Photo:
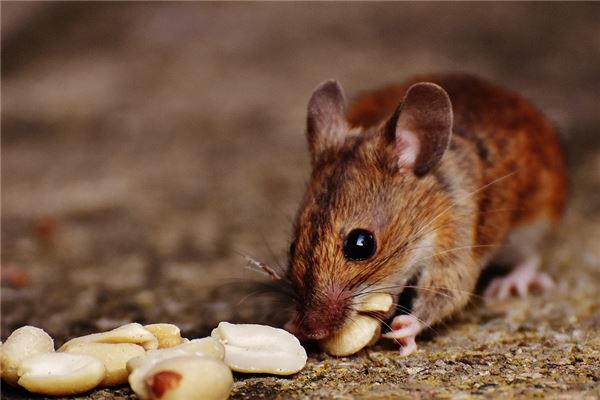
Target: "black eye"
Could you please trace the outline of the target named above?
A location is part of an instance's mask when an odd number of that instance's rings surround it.
[[[355,229],[348,234],[344,243],[343,253],[346,259],[354,261],[366,260],[372,257],[376,250],[376,246],[375,239],[372,233],[363,229]]]

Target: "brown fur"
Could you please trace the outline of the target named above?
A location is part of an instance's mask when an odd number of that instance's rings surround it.
[[[294,252],[290,255],[290,278],[299,300],[296,324],[304,335],[318,339],[331,334],[353,315],[353,307],[365,293],[376,290],[398,294],[409,281],[416,279],[418,287],[411,312],[426,325],[434,324],[459,309],[467,302],[485,263],[489,261],[512,229],[541,220],[557,221],[565,205],[567,184],[562,154],[553,128],[533,106],[518,95],[476,78],[462,75],[433,75],[419,77],[399,85],[390,86],[359,97],[347,112],[347,122],[333,124],[336,128],[327,134],[324,146],[314,147],[316,134],[310,130],[325,115],[309,114],[309,134],[313,167],[312,176],[297,217]],[[409,87],[419,81],[432,82],[444,88],[450,97],[454,114],[453,135],[448,149],[437,166],[422,177],[398,169],[396,150],[388,134],[394,113]],[[344,237],[355,228],[368,229],[375,234],[378,249],[372,259],[358,262],[345,260],[342,250]],[[319,104],[319,97],[314,95],[311,104]]]
[[[480,217],[478,223],[477,244],[498,243],[506,234],[507,229],[545,217],[556,223],[562,213],[567,197],[567,187],[566,170],[561,148],[554,129],[544,117],[533,105],[517,94],[472,76],[455,74],[423,76],[417,77],[403,84],[384,88],[361,97],[352,105],[347,114],[350,125],[354,127],[367,127],[386,119],[390,116],[410,85],[420,81],[429,81],[442,86],[450,96],[454,112],[454,132],[456,136],[462,137],[474,144],[477,148],[483,175],[479,185],[486,185],[497,179],[514,172],[514,176],[492,185],[480,194]],[[511,210],[504,212],[492,212],[500,209]]]

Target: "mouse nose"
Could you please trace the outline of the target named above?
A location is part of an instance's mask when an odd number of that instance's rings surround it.
[[[318,340],[324,339],[329,336],[333,332],[331,327],[330,322],[318,315],[311,314],[305,318],[303,322],[300,327],[300,330],[303,336],[309,339]]]
[[[342,326],[347,312],[349,310],[348,303],[348,296],[340,291],[336,290],[330,290],[325,292],[319,301],[314,302],[312,306],[307,308],[300,314],[298,319],[299,323],[297,326],[301,334],[309,339],[320,340],[329,336]]]

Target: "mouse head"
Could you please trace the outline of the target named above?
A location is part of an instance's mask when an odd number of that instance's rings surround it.
[[[308,104],[307,134],[312,166],[311,179],[298,214],[289,257],[289,274],[297,299],[297,314],[293,323],[295,332],[309,338],[320,339],[332,334],[351,316],[362,295],[375,291],[399,293],[411,274],[423,250],[434,245],[431,231],[419,229],[432,213],[444,206],[442,199],[435,195],[435,180],[430,175],[439,163],[449,143],[452,129],[452,107],[448,96],[442,88],[431,83],[417,83],[410,88],[394,114],[380,126],[364,130],[350,127],[346,121],[344,95],[337,81],[326,81],[315,90]]]

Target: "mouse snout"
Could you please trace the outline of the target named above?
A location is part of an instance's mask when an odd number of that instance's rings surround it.
[[[340,290],[331,289],[322,293],[319,299],[318,299],[299,313],[296,319],[296,326],[301,335],[309,339],[320,340],[329,336],[342,326],[349,309],[349,298],[347,294]]]

